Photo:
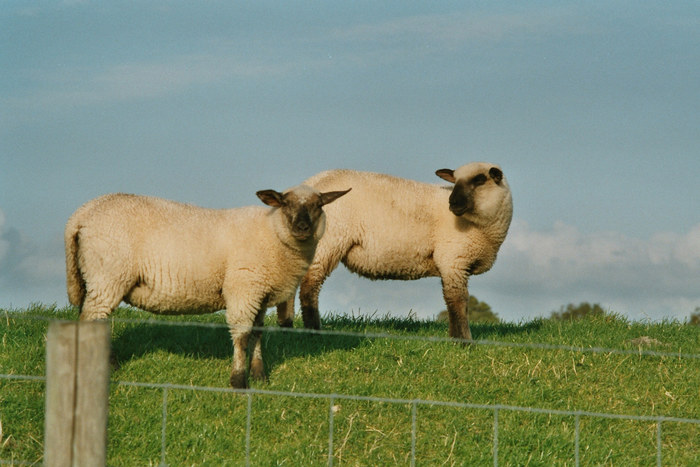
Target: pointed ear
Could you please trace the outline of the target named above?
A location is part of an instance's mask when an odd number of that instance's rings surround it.
[[[492,167],[489,171],[489,174],[496,184],[500,184],[503,178],[503,173],[500,169],[496,167]]]
[[[437,176],[451,183],[455,183],[456,180],[454,176],[454,170],[450,169],[440,169],[435,172]]]
[[[326,205],[334,201],[347,193],[352,189],[350,188],[344,191],[336,191],[321,193],[321,200],[323,205]]]
[[[283,194],[278,192],[274,190],[262,190],[255,193],[262,201],[265,204],[272,207],[282,207],[284,203],[283,202]]]

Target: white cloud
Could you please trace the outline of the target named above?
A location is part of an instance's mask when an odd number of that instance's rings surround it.
[[[55,287],[64,283],[65,267],[62,242],[58,238],[49,245],[39,246],[16,229],[6,226],[4,213],[0,209],[0,294],[3,300],[0,306],[8,305],[6,301],[12,299],[13,294],[22,295],[26,289],[38,289]]]
[[[289,70],[291,64],[283,62],[270,63],[266,61],[240,57],[233,55],[196,54],[172,57],[172,59],[153,63],[131,63],[117,64],[91,78],[91,87],[106,99],[122,100],[132,98],[150,98],[179,92],[193,86],[221,83],[239,77],[249,78],[278,76]]]
[[[63,256],[53,251],[48,252],[33,254],[26,257],[18,264],[16,270],[19,275],[25,278],[27,283],[38,285],[49,283],[53,283],[62,282],[65,272],[65,260]]]
[[[538,307],[537,314],[546,314],[560,305],[582,301],[599,302],[617,312],[632,316],[659,319],[665,316],[686,317],[700,301],[700,223],[685,234],[671,233],[659,233],[647,240],[632,238],[613,232],[584,234],[574,227],[558,223],[550,230],[545,232],[533,231],[525,222],[515,222],[499,255],[499,260],[487,279],[489,292],[507,296],[504,302],[510,302],[512,307],[518,307],[518,303],[531,305],[549,303],[549,308]]]
[[[409,43],[418,40],[450,47],[467,43],[486,41],[498,41],[508,36],[520,35],[539,36],[548,33],[571,33],[576,31],[575,25],[571,20],[574,16],[572,10],[560,8],[551,8],[546,10],[518,13],[500,14],[486,13],[458,13],[425,15],[397,18],[382,22],[361,24],[350,28],[335,30],[334,37],[338,39],[369,42],[374,45],[388,42]]]
[[[4,212],[0,208],[0,278],[17,264],[18,260],[17,258],[20,253],[26,250],[26,246],[22,240],[21,236],[16,229],[9,228],[6,224],[6,220]]]
[[[67,69],[58,69],[53,71],[37,70],[38,76],[33,78],[43,83],[42,87],[31,95],[4,98],[4,104],[19,110],[62,110],[84,105],[100,105],[136,99],[150,99],[180,93],[193,87],[229,82],[239,77],[249,78],[278,76],[295,65],[288,63],[270,63],[226,55],[219,56],[203,54],[178,56],[153,62],[132,62],[118,63],[102,69],[78,66]]]
[[[579,280],[585,278],[590,280],[592,274],[599,276],[598,281],[608,282],[607,271],[624,271],[651,270],[673,276],[683,274],[700,275],[700,224],[685,234],[669,233],[658,233],[648,240],[631,238],[615,232],[603,232],[588,234],[583,234],[574,227],[557,222],[550,232],[538,232],[531,230],[525,222],[514,222],[509,237],[502,250],[502,255],[511,255],[519,259],[522,267],[526,266],[538,277],[557,279],[563,272],[567,281]]]
[[[0,277],[1,279],[3,269],[10,251],[10,243],[9,239],[5,238],[5,217],[4,212],[0,208]]]
[[[681,235],[674,233],[662,233],[655,235],[652,239],[650,247],[650,259],[657,264],[670,264],[676,262],[696,270],[700,267],[700,224],[698,224],[685,235]]]

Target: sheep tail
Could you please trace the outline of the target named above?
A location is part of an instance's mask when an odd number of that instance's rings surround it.
[[[66,267],[66,277],[68,298],[70,303],[76,306],[81,307],[86,294],[86,290],[85,283],[80,272],[78,263],[79,243],[79,234],[80,226],[75,218],[71,217],[66,226],[64,239],[65,241]]]

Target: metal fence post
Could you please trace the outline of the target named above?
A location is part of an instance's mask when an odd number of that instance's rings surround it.
[[[493,454],[494,466],[497,467],[498,465],[498,433],[499,429],[498,424],[498,417],[499,409],[494,407],[494,427],[493,450]]]
[[[662,430],[661,423],[662,425],[662,420],[660,417],[657,421],[657,466],[660,467],[662,466]]]
[[[167,387],[164,387],[163,390],[162,414],[161,429],[161,466],[167,466],[166,461],[166,436],[167,414],[167,402],[168,394]]]
[[[417,436],[416,431],[417,405],[417,401],[414,400],[411,405],[412,405],[412,419],[411,442],[411,461],[410,463],[411,467],[415,467],[416,449],[416,438]]]
[[[575,467],[579,467],[580,463],[580,413],[576,413],[575,418]]]
[[[250,447],[252,410],[252,392],[248,391],[246,395],[247,397],[246,422],[245,447],[246,459],[245,463],[246,467],[250,466]]]
[[[334,406],[335,398],[331,394],[329,402],[329,437],[328,448],[329,452],[328,457],[328,466],[331,467],[333,464],[333,434],[334,426],[333,428],[334,422]]]

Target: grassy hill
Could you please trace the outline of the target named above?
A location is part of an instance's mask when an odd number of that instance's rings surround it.
[[[117,365],[113,371],[110,398],[108,461],[110,465],[158,465],[164,452],[167,465],[244,465],[247,442],[252,465],[328,465],[330,414],[332,410],[333,465],[410,465],[412,451],[417,465],[493,465],[494,408],[498,408],[498,465],[575,465],[574,443],[578,432],[580,465],[655,465],[657,460],[657,421],[593,416],[593,413],[700,420],[700,327],[675,322],[639,323],[608,315],[572,321],[536,320],[531,322],[472,324],[476,344],[468,347],[441,339],[424,341],[417,336],[447,337],[447,324],[413,319],[326,317],[323,328],[338,334],[276,333],[272,312],[268,320],[270,331],[264,334],[264,358],[269,381],[252,383],[252,387],[266,392],[252,394],[249,439],[246,434],[248,395],[229,391],[193,390],[188,387],[227,388],[232,354],[231,339],[220,314],[189,317],[161,317],[123,307],[113,314],[112,351]],[[0,461],[41,462],[43,447],[44,380],[0,378]],[[37,306],[21,312],[0,310],[0,374],[44,376],[45,340],[49,319],[77,319],[76,310]],[[663,421],[661,438],[663,465],[700,465],[700,423]],[[164,451],[162,441],[164,383],[167,416]],[[397,337],[369,337],[352,333],[386,334]],[[172,325],[188,321],[221,325]],[[130,385],[125,382],[149,383],[154,386]],[[331,403],[328,394],[339,394]]]

